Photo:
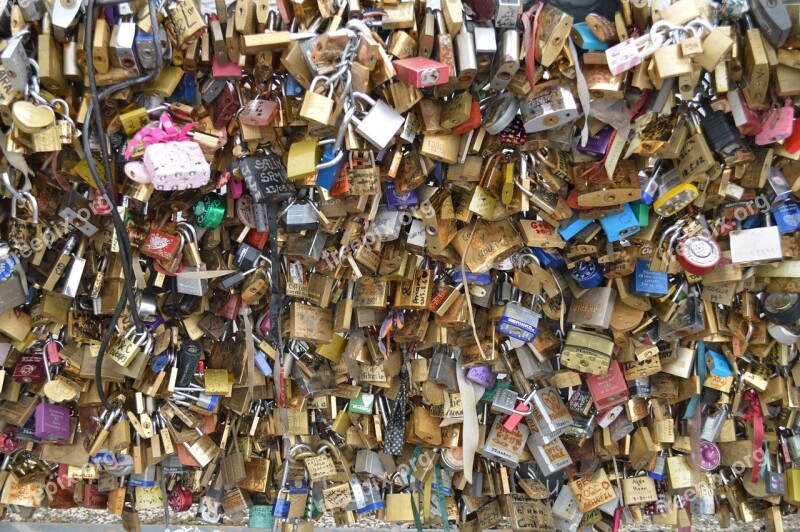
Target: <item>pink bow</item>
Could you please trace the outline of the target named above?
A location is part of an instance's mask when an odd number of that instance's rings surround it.
[[[395,332],[403,327],[404,323],[404,317],[401,311],[397,310],[391,310],[385,319],[380,329],[378,342],[380,350],[383,355],[387,355],[387,352],[390,347],[391,338],[394,336],[393,331]],[[384,338],[386,339],[386,343],[384,345]]]
[[[188,134],[197,122],[191,122],[179,129],[174,123],[170,115],[166,111],[160,116],[158,127],[144,127],[137,132],[130,141],[125,151],[125,158],[129,159],[137,146],[141,143],[146,147],[152,144],[174,141],[183,141],[191,139]]]

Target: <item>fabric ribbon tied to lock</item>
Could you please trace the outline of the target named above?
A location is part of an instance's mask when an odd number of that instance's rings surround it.
[[[746,421],[752,421],[753,431],[753,451],[752,456],[753,460],[751,480],[754,483],[758,483],[760,475],[761,463],[764,458],[763,453],[763,445],[765,433],[763,415],[758,394],[756,391],[751,389],[744,392],[744,399],[750,402],[745,410],[742,419]]]
[[[125,158],[129,160],[133,153],[140,144],[145,149],[152,144],[170,142],[190,141],[191,138],[189,134],[197,123],[191,122],[180,128],[174,123],[169,113],[165,112],[159,117],[158,126],[147,126],[139,130],[132,138],[129,142],[125,152]]]

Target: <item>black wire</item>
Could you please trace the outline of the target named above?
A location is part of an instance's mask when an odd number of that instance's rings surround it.
[[[89,142],[90,138],[91,119],[94,111],[95,126],[98,133],[101,157],[105,174],[109,182],[109,189],[113,192],[113,186],[110,156],[105,138],[100,105],[105,98],[112,93],[131,86],[152,81],[160,72],[163,66],[163,57],[160,45],[160,40],[154,38],[156,66],[150,73],[110,86],[98,94],[92,54],[86,55],[91,101],[83,126],[83,138],[84,150],[87,154],[87,164],[98,186],[99,190],[111,207],[112,220],[115,226],[119,244],[124,276],[129,282],[125,283],[124,290],[132,310],[132,318],[138,332],[144,332],[144,326],[137,312],[135,298],[130,280],[134,279],[132,268],[132,249],[126,227],[116,208],[115,197],[109,193],[101,179],[92,155]],[[94,27],[93,23],[96,0],[89,0],[85,17],[86,35],[85,45],[91,47]],[[150,0],[148,4],[152,27],[157,29],[157,7],[154,1]]]
[[[83,147],[86,154],[89,169],[101,194],[111,207],[112,219],[117,233],[124,276],[127,281],[124,285],[125,295],[130,303],[133,320],[136,326],[137,332],[142,332],[145,328],[137,311],[131,282],[134,278],[132,270],[132,249],[126,228],[116,208],[115,198],[109,194],[94,162],[89,141],[92,113],[96,109],[95,119],[104,170],[113,192],[113,185],[109,153],[103,126],[100,104],[109,94],[136,84],[152,81],[160,72],[163,66],[163,58],[159,40],[155,37],[156,68],[148,74],[113,85],[98,93],[93,64],[92,54],[87,54],[87,69],[91,99],[83,126]],[[125,306],[126,297],[121,297],[101,343],[95,367],[95,383],[98,395],[105,408],[110,411],[114,409],[102,388],[102,363],[112,334]],[[89,0],[85,15],[86,46],[90,49],[93,40],[95,0]],[[154,0],[148,0],[152,28],[158,28],[156,4]],[[100,0],[105,5],[109,5],[117,1]]]

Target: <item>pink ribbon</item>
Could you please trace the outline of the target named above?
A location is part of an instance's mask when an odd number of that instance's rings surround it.
[[[382,324],[380,329],[378,342],[380,350],[383,355],[387,355],[387,352],[390,347],[391,338],[394,336],[393,332],[395,332],[403,327],[404,323],[404,318],[402,312],[398,310],[391,310]],[[386,343],[384,345],[384,339],[386,339]]]
[[[163,112],[159,119],[159,125],[156,127],[145,127],[138,131],[130,141],[125,151],[125,158],[129,159],[137,146],[141,143],[146,147],[153,144],[174,141],[181,141],[190,140],[189,133],[196,124],[196,122],[190,122],[182,128],[178,128],[173,121],[169,113]]]
[[[747,390],[744,394],[744,398],[749,401],[749,405],[741,418],[746,421],[753,420],[754,439],[753,446],[753,464],[752,468],[751,481],[756,484],[759,480],[760,472],[760,465],[764,454],[756,454],[756,448],[763,452],[764,428],[761,406],[757,393],[753,390]]]

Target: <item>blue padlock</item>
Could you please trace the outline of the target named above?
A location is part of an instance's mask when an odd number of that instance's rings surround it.
[[[325,168],[318,169],[316,183],[317,186],[326,190],[330,190],[334,183],[336,177],[340,172],[345,159],[344,154],[340,155],[336,153],[334,144],[327,144],[320,163],[328,163],[333,160],[339,155],[339,161],[332,166]]]
[[[574,23],[572,27],[574,32],[578,34],[573,37],[573,40],[578,47],[584,50],[591,51],[603,51],[609,48],[609,44],[601,42],[591,31],[587,22]]]
[[[290,506],[290,501],[288,500],[289,490],[283,487],[278,493],[272,508],[272,516],[276,518],[287,519],[289,514]],[[281,499],[280,496],[281,493],[286,493],[287,499]]]
[[[181,103],[192,104],[195,102],[196,92],[196,80],[193,75],[185,74],[181,80],[175,90],[166,101],[173,103]]]
[[[575,215],[576,216],[572,219],[564,221],[558,229],[558,231],[564,240],[570,240],[581,231],[591,224],[593,221],[589,219],[582,219]]]
[[[294,97],[301,97],[305,91],[302,85],[291,75],[287,75],[284,79],[283,85],[284,91],[287,96]]]
[[[388,180],[383,184],[384,188],[384,194],[386,198],[387,206],[390,211],[406,210],[410,207],[418,205],[419,201],[418,194],[416,189],[404,192],[396,192],[394,180]]]
[[[492,280],[491,275],[487,273],[476,274],[468,271],[466,271],[466,281],[471,285],[477,285],[484,286],[490,284]],[[460,270],[457,270],[453,273],[452,278],[453,282],[457,284],[465,282]]]
[[[639,232],[641,228],[637,218],[629,204],[624,204],[622,213],[611,215],[598,219],[606,235],[609,242],[617,242],[633,235]]]
[[[642,259],[637,259],[634,274],[631,280],[631,291],[638,295],[650,297],[661,297],[669,293],[669,286],[668,273],[650,270],[649,261]]]
[[[149,364],[151,369],[154,373],[159,373],[164,370],[169,363],[171,358],[169,351],[165,351],[160,354],[152,358]]]
[[[780,234],[788,233],[800,229],[800,205],[791,200],[786,200],[785,202],[775,209],[772,212]]]
[[[270,376],[273,371],[272,367],[264,352],[257,349],[255,359],[255,365],[264,376]]]
[[[532,248],[532,254],[538,259],[541,266],[545,268],[559,268],[565,265],[566,263],[563,257],[557,249]]]
[[[602,268],[594,259],[589,261],[582,261],[572,270],[571,277],[580,288],[587,289],[598,286],[603,281]]]

